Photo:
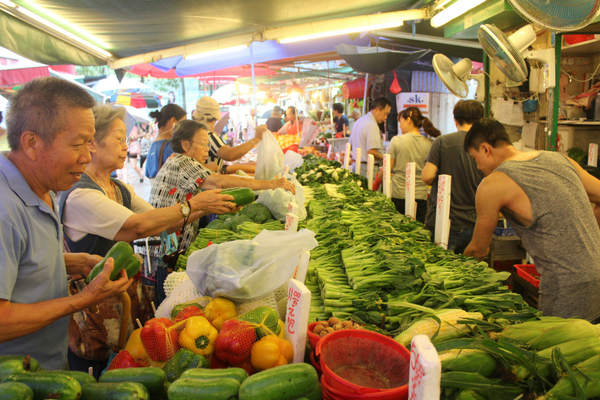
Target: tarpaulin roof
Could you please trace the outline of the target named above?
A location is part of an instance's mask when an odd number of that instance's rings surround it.
[[[342,2],[317,2],[310,0],[288,0],[284,3],[272,0],[185,1],[163,0],[104,0],[100,1],[78,0],[36,0],[35,5],[26,0],[11,0],[16,4],[41,16],[70,32],[112,53],[116,59],[157,51],[164,49],[244,34],[251,34],[264,28],[275,28],[304,23],[408,9],[416,0],[346,0]],[[104,64],[100,60],[59,39],[45,38],[47,34],[5,13],[0,11],[0,46],[6,47],[30,59],[39,60],[40,53],[45,53],[43,62],[48,64],[71,63],[82,65]]]

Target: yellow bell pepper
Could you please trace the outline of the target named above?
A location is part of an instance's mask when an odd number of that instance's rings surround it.
[[[293,357],[293,349],[291,344],[287,340],[279,338],[274,335],[264,336],[260,341],[253,344],[251,351],[251,365],[258,370],[264,370],[287,364],[291,362]]]
[[[280,328],[280,332],[278,336],[281,340],[282,339],[284,338],[285,328],[285,324],[282,320],[278,320],[278,321]]]
[[[210,356],[214,350],[214,343],[217,337],[218,332],[205,317],[198,316],[187,318],[185,326],[179,336],[179,342],[181,346],[203,356]]]
[[[126,345],[124,349],[128,351],[136,362],[141,365],[146,366],[149,361],[149,357],[145,348],[142,343],[140,335],[141,331],[141,328],[133,331],[128,340]]]
[[[217,330],[220,331],[222,326],[225,321],[236,317],[237,313],[235,309],[235,304],[230,300],[223,298],[217,297],[212,300],[205,308],[204,310],[206,317]]]

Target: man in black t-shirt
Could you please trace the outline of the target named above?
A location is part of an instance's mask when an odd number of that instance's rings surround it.
[[[455,122],[458,132],[440,136],[434,142],[426,159],[427,162],[422,172],[422,180],[427,184],[432,186],[425,226],[432,232],[432,241],[435,237],[436,209],[437,202],[438,176],[444,174],[452,176],[450,218],[451,222],[448,243],[448,249],[453,251],[457,254],[462,254],[464,250],[471,240],[477,216],[475,205],[475,195],[480,182],[483,178],[483,174],[478,170],[475,162],[464,149],[464,139],[467,132],[475,122],[483,117],[484,110],[482,104],[473,100],[461,100],[455,106],[453,112]]]
[[[347,130],[348,132],[349,121],[346,115],[344,115],[344,105],[340,103],[334,103],[333,108],[333,113],[334,117],[333,120],[335,124],[336,133],[342,133],[344,138],[346,135]]]
[[[283,111],[278,105],[274,106],[271,113],[271,117],[267,120],[266,124],[269,131],[273,132],[277,132],[282,128],[283,124],[281,117]]]

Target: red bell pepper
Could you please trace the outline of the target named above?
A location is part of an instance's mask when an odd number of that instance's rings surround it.
[[[240,321],[235,319],[231,319],[224,322],[215,343],[215,350],[214,354],[222,361],[226,362],[234,366],[240,365],[245,361],[249,359],[252,346],[257,339],[255,328],[249,323],[245,321]]]
[[[128,368],[141,367],[141,365],[136,362],[131,354],[126,350],[121,350],[115,357],[111,362],[107,370]]]
[[[167,361],[172,358],[174,354],[178,351],[180,347],[178,341],[179,334],[171,321],[167,318],[153,318],[155,319],[148,320],[142,329],[140,336],[143,345],[151,359],[155,361]]]
[[[189,317],[196,316],[200,316],[205,317],[205,315],[201,308],[200,308],[196,306],[192,305],[186,307],[179,312],[176,316],[173,321],[175,323],[188,319]]]

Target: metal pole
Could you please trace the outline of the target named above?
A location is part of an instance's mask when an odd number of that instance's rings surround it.
[[[253,52],[253,46],[251,42],[249,48],[250,48],[251,68],[252,77],[253,95],[254,104],[255,116],[254,115],[255,123],[255,129],[258,127],[257,120],[258,119],[257,108],[256,85],[255,76],[255,70]]]
[[[368,83],[369,74],[367,73],[366,72],[365,81],[365,87],[364,91],[363,106],[362,115],[363,117],[366,113],[366,106]]]

